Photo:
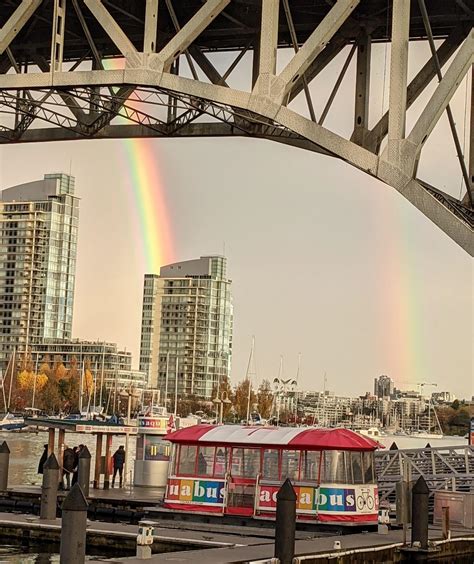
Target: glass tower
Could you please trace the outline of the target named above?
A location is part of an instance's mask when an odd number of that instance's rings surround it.
[[[161,396],[167,395],[169,405],[173,406],[173,400],[176,389],[180,398],[185,394],[211,400],[213,391],[223,377],[229,376],[231,367],[233,313],[231,291],[231,282],[226,276],[226,258],[221,256],[210,256],[163,266],[159,275],[146,273],[144,281],[140,359],[140,370],[147,373],[150,388],[159,388]]]
[[[64,174],[46,174],[43,179],[2,190],[0,204],[0,367],[4,369],[13,350],[24,352],[45,339],[71,339],[72,326],[79,209],[79,200],[74,195],[74,177]]]

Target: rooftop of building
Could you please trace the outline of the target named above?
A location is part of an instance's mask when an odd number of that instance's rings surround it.
[[[31,202],[44,201],[56,197],[64,195],[69,195],[74,196],[75,186],[75,178],[71,175],[63,173],[50,173],[44,175],[43,180],[37,180],[21,184],[4,189],[1,193],[1,201],[6,202]]]
[[[40,343],[31,345],[35,348],[39,348],[53,346],[57,346],[72,347],[76,346],[81,347],[96,347],[97,349],[108,348],[108,349],[113,348],[120,354],[131,355],[131,352],[126,350],[120,350],[118,345],[115,343],[99,340],[95,341],[77,338],[67,339],[63,339],[45,338]]]
[[[145,279],[156,278],[178,278],[201,277],[208,277],[226,280],[227,258],[222,255],[204,255],[197,259],[192,259],[164,265],[160,269],[160,274],[155,273],[145,274]]]

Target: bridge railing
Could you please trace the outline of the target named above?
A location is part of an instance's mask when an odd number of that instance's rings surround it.
[[[375,453],[375,460],[380,502],[395,502],[396,484],[403,478],[403,467],[407,464],[412,480],[416,480],[419,476],[423,476],[430,489],[431,498],[436,490],[471,491],[474,487],[474,446],[466,446],[459,447],[445,447],[379,451]]]

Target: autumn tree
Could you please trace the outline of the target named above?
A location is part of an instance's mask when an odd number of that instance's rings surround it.
[[[56,380],[59,381],[63,380],[67,375],[67,370],[60,355],[55,355],[54,360],[53,366],[53,370],[52,371]]]
[[[75,412],[79,411],[79,399],[80,377],[80,371],[78,366],[78,362],[76,356],[72,355],[69,365],[69,369],[67,375],[68,386],[67,393],[67,400],[69,403],[70,411]]]
[[[46,375],[48,378],[51,374],[51,362],[50,357],[47,353],[43,358],[38,373]]]
[[[271,383],[267,380],[263,380],[258,389],[257,396],[257,409],[261,417],[265,419],[269,418],[271,414],[274,397],[271,388]]]
[[[58,413],[61,409],[63,403],[60,392],[59,383],[53,372],[50,375],[41,395],[41,404],[43,409],[49,413]]]
[[[88,358],[86,358],[84,364],[84,376],[83,380],[82,393],[86,393],[89,402],[93,392],[94,388],[94,376],[90,366],[90,362]]]
[[[248,411],[248,407],[251,411],[253,406],[256,402],[256,395],[252,388],[251,383],[249,379],[245,379],[238,383],[235,391],[234,400],[234,409],[237,415],[240,420],[247,420]],[[249,392],[250,394],[250,402],[249,399]]]

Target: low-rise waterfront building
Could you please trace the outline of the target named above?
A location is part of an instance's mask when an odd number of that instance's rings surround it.
[[[95,374],[99,384],[103,383],[106,388],[113,388],[122,389],[130,387],[141,389],[146,388],[146,376],[144,372],[132,369],[132,357],[131,352],[119,349],[116,343],[96,341],[90,341],[81,339],[61,340],[48,339],[31,345],[31,355],[33,363],[39,364],[45,361],[48,357],[51,364],[60,359],[67,368],[74,356],[80,370],[86,362],[91,371]]]

